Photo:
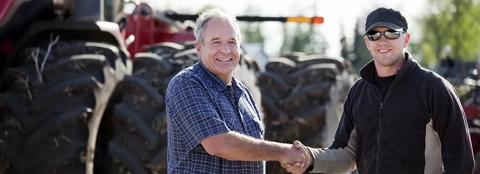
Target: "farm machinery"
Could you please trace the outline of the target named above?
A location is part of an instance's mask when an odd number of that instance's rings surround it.
[[[164,93],[169,81],[178,71],[191,65],[197,61],[194,48],[192,28],[179,26],[178,21],[196,20],[197,15],[169,13],[159,15],[146,3],[127,3],[134,7],[131,13],[125,15],[122,10],[126,3],[120,0],[2,0],[0,6],[0,173],[166,173],[166,117],[164,101]],[[325,116],[328,111],[326,103],[333,100],[330,94],[335,90],[339,91],[349,84],[348,75],[352,66],[345,59],[313,55],[290,54],[283,57],[271,58],[267,64],[266,71],[260,72],[256,60],[244,54],[236,74],[257,96],[257,103],[264,107],[268,139],[280,141],[306,140],[308,145],[318,142],[314,135],[318,135],[325,121]],[[266,21],[322,23],[324,18],[237,16],[238,21]],[[277,130],[290,129],[284,137]]]

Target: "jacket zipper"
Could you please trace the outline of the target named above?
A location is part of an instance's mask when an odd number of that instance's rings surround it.
[[[380,155],[380,139],[382,131],[382,121],[383,105],[383,99],[380,104],[379,121],[379,125],[377,139],[377,144],[376,163],[376,173],[379,174],[380,172]]]
[[[392,82],[389,86],[386,93],[384,97],[380,97],[380,103],[379,120],[379,124],[377,140],[377,150],[376,159],[377,157],[376,166],[376,173],[379,174],[380,172],[380,158],[381,138],[383,123],[383,107],[384,103],[391,92],[392,87],[394,82]],[[379,89],[378,91],[380,91]]]

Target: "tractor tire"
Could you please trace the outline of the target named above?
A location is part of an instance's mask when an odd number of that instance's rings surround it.
[[[106,117],[112,121],[102,122],[101,130],[104,130],[106,135],[111,134],[108,143],[98,146],[108,146],[107,162],[103,165],[107,167],[101,173],[128,174],[126,173],[151,174],[167,173],[167,118],[165,108],[164,98],[166,89],[171,78],[183,69],[197,62],[197,57],[194,48],[190,45],[181,45],[167,42],[154,45],[147,49],[151,52],[137,53],[133,62],[133,72],[131,76],[126,76],[123,81],[118,84],[108,108],[110,116]],[[245,60],[238,70],[240,76],[246,78],[251,78],[257,75],[252,71],[258,68],[252,60]],[[255,86],[255,78],[249,79]]]
[[[104,142],[98,145],[107,149],[105,160],[100,173],[123,174],[132,173],[140,174],[157,173],[166,173],[167,127],[164,99],[164,92],[168,84],[169,77],[173,72],[173,66],[165,59],[153,53],[137,53],[133,66],[133,70],[132,75],[125,77],[123,81],[119,83],[112,97],[107,110],[107,115],[100,128],[100,133],[108,138],[102,138]]]
[[[291,143],[295,140],[300,140],[303,144],[313,147],[326,147],[326,140],[325,133],[328,120],[331,116],[335,117],[339,116],[337,110],[343,102],[347,91],[353,80],[352,73],[353,71],[349,62],[342,58],[335,58],[316,55],[309,55],[297,53],[283,57],[271,58],[266,65],[266,71],[261,73],[258,78],[262,95],[262,103],[265,113],[266,135],[266,139],[280,142]],[[277,174],[287,172],[274,162],[267,162],[267,173]]]
[[[87,123],[94,113],[98,101],[94,91],[101,91],[106,84],[105,79],[112,74],[104,72],[111,72],[122,74],[127,73],[120,66],[125,66],[128,58],[114,46],[102,43],[98,43],[75,41],[64,41],[60,40],[49,49],[45,42],[22,49],[11,61],[5,72],[1,74],[1,82],[4,87],[0,92],[0,132],[0,173],[24,174],[31,173],[53,173],[78,174],[85,173],[86,147],[89,131]]]

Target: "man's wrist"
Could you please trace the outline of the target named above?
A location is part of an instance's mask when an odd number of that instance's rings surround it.
[[[313,154],[311,150],[312,149],[308,147],[305,149],[307,149],[309,154],[311,158],[310,159],[310,165],[308,167],[305,171],[305,172],[309,172],[313,170],[314,163],[314,159]]]
[[[281,163],[286,162],[290,154],[290,149],[291,151],[290,147],[287,146],[289,145],[282,143],[278,143],[276,147],[277,147],[279,151],[277,152],[280,152],[276,155],[278,155],[277,161]]]
[[[289,148],[286,144],[282,143],[269,141],[265,140],[261,140],[262,148],[261,148],[263,153],[267,156],[269,156],[270,157],[266,160],[268,161],[272,160],[273,161],[277,161],[281,163],[285,161],[286,157],[287,155],[288,157],[288,152]]]

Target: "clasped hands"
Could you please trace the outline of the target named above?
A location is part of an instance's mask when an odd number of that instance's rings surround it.
[[[280,162],[282,167],[289,172],[295,174],[300,174],[304,173],[307,168],[312,164],[313,160],[311,155],[307,147],[302,144],[301,142],[296,140],[294,142],[291,147],[285,155],[283,160],[281,161]]]

